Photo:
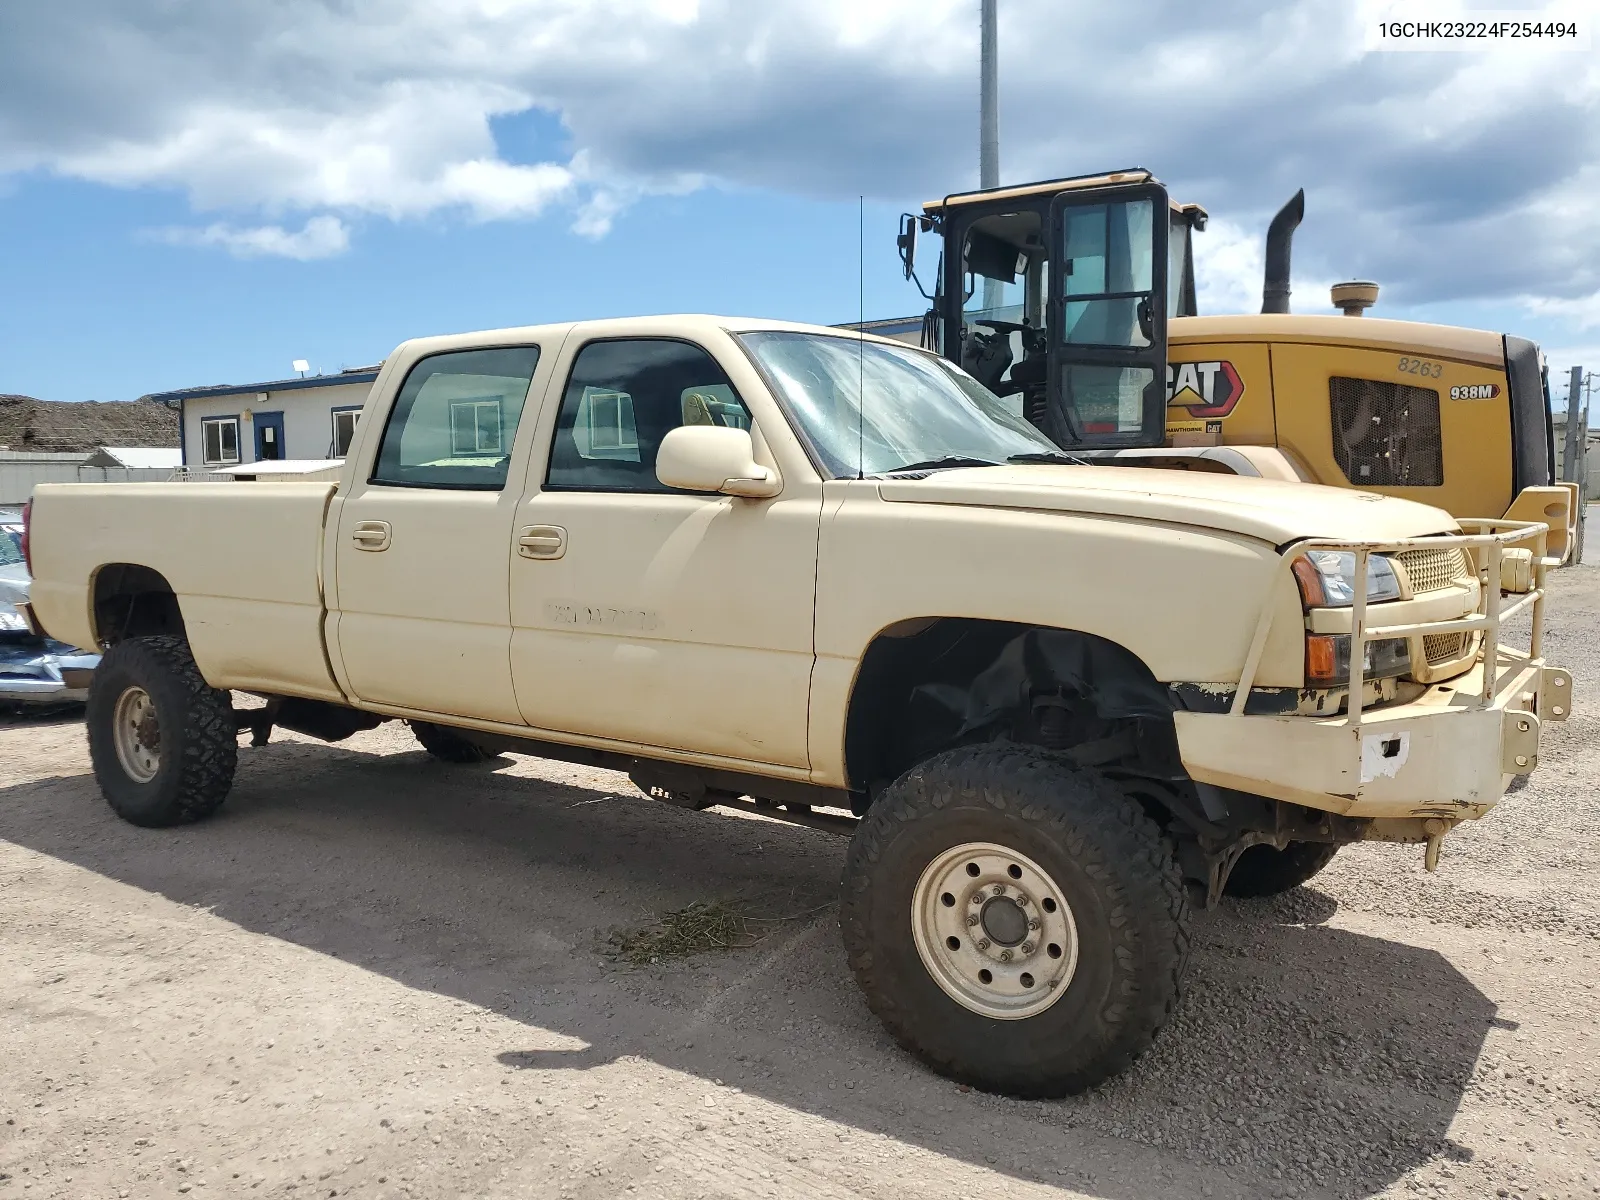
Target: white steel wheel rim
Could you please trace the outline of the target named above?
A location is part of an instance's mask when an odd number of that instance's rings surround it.
[[[1062,891],[1049,874],[1028,856],[996,843],[966,843],[943,852],[924,869],[912,897],[912,928],[917,950],[929,974],[950,998],[979,1015],[1001,1020],[1020,1020],[1038,1015],[1062,997],[1075,973],[1079,950],[1076,924]]]
[[[113,739],[120,766],[128,777],[138,783],[149,783],[160,769],[160,727],[154,703],[148,693],[135,686],[127,689],[118,697],[112,719]]]

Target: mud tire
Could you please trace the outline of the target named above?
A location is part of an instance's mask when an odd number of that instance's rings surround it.
[[[106,801],[121,818],[139,826],[160,828],[192,823],[209,816],[227,799],[237,763],[237,731],[229,693],[211,687],[201,675],[185,639],[171,635],[128,639],[109,648],[93,674],[86,706],[86,728],[93,770]],[[153,777],[143,782],[129,774],[119,757],[113,724],[120,697],[136,687],[150,698],[159,724],[160,760]]]
[[[449,727],[425,721],[407,720],[407,724],[425,751],[435,759],[452,764],[470,764],[482,762],[492,757],[490,753],[457,731]]]
[[[1105,778],[1038,747],[989,743],[945,752],[910,770],[876,801],[853,836],[845,869],[840,922],[850,965],[871,1009],[901,1046],[940,1073],[983,1090],[1030,1098],[1058,1097],[1083,1091],[1127,1069],[1151,1044],[1177,1003],[1190,946],[1186,892],[1170,844],[1142,809]],[[1078,963],[1060,998],[1040,1013],[1020,1019],[997,1019],[960,1004],[935,980],[919,954],[912,932],[913,894],[924,869],[947,850],[967,842],[989,842],[1012,848],[1040,865],[1059,887],[1077,925]]]

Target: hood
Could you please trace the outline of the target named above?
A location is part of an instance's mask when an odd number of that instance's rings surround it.
[[[1382,541],[1458,531],[1456,520],[1443,510],[1411,501],[1350,489],[1221,474],[1152,468],[1049,465],[1017,466],[942,470],[922,479],[878,480],[880,495],[888,502],[950,504],[1091,514],[1223,530],[1260,539],[1276,546],[1307,537]]]

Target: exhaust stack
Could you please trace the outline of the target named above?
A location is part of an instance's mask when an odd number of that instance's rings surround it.
[[[1304,190],[1300,188],[1272,219],[1267,233],[1265,252],[1265,272],[1262,313],[1290,313],[1291,246],[1293,235],[1304,216]]]

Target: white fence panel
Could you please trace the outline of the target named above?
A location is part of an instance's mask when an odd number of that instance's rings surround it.
[[[142,468],[92,467],[70,462],[0,461],[0,504],[18,505],[28,501],[37,483],[49,483],[167,481],[174,477],[174,472],[166,468]]]

